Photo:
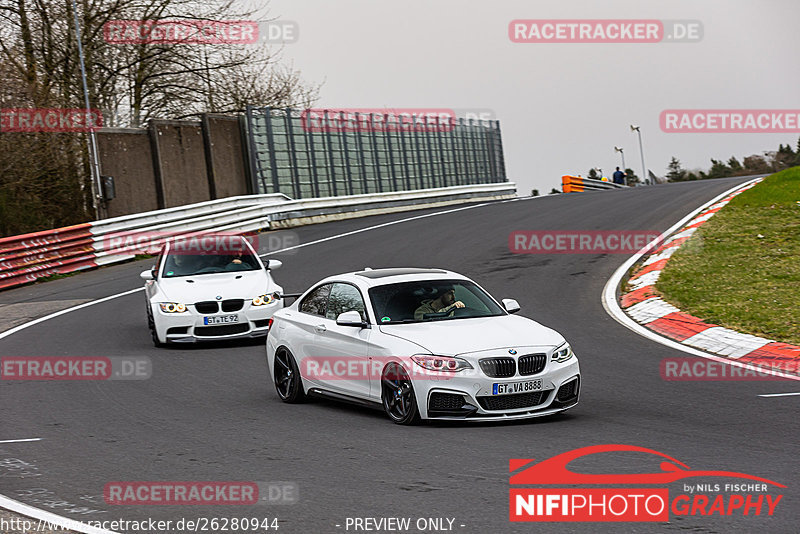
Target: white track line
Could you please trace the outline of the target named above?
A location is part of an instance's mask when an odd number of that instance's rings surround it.
[[[48,521],[54,524],[58,523],[67,525],[69,529],[86,534],[119,534],[112,531],[100,529],[39,509],[4,496],[0,494],[0,507],[42,521]],[[316,244],[348,236],[375,229],[433,216],[440,215],[502,203],[524,200],[547,198],[545,196],[537,197],[523,197],[479,204],[416,216],[380,224],[324,238],[261,255],[261,257]],[[144,289],[140,287],[68,308],[42,317],[0,333],[0,340],[15,333],[59,316],[97,304],[135,293]]]
[[[41,441],[43,439],[41,438],[28,438],[26,439],[2,440],[0,440],[0,444],[10,443],[29,442]]]
[[[111,300],[120,297],[135,293],[144,289],[145,288],[141,287],[88,302],[58,311],[20,325],[0,333],[0,340],[27,328],[62,315],[97,304]]]
[[[761,397],[774,397],[795,396],[800,396],[800,392],[795,392],[791,393],[787,393],[765,394],[761,394],[757,396]]]
[[[622,325],[644,337],[673,349],[696,356],[763,373],[769,374],[783,378],[800,381],[800,377],[779,372],[713,355],[687,346],[658,334],[637,323],[624,312],[620,307],[616,297],[616,291],[620,284],[623,277],[634,264],[644,255],[650,251],[656,239],[632,256],[615,271],[606,283],[601,297],[603,306],[607,313]],[[759,177],[734,187],[728,190],[691,212],[662,234],[668,236],[680,229],[700,212],[724,198],[733,192],[756,181]]]
[[[7,497],[0,495],[0,507],[38,520],[40,523],[33,528],[30,532],[38,531],[45,526],[46,521],[51,527],[57,525],[61,528],[83,533],[88,534],[121,534],[115,531],[107,530],[91,526],[81,522],[60,516],[51,512],[39,509]]]

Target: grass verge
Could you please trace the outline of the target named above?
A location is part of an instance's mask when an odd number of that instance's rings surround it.
[[[737,196],[726,206],[699,228],[692,238],[673,255],[660,275],[656,288],[666,300],[685,312],[709,322],[747,333],[800,345],[800,166],[770,176],[753,188]]]

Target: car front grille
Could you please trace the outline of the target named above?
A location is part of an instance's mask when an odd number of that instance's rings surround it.
[[[514,376],[516,372],[516,363],[513,358],[500,357],[496,358],[486,358],[479,360],[479,364],[482,370],[488,377],[497,378],[501,378]]]
[[[194,330],[194,335],[199,336],[210,337],[230,335],[247,332],[250,326],[246,323],[236,323],[238,324],[219,325],[215,326],[195,327]]]
[[[244,303],[244,299],[230,299],[228,300],[222,300],[221,307],[223,312],[233,312],[238,311],[242,309]]]
[[[219,306],[218,302],[214,301],[204,301],[195,303],[196,310],[200,313],[207,314],[211,314],[219,312]]]
[[[534,407],[544,402],[551,390],[506,395],[490,396],[479,396],[477,399],[482,408],[486,410],[507,410]]]
[[[543,354],[533,354],[521,356],[518,362],[519,371],[520,375],[525,376],[539,373],[544,370],[547,360],[547,355],[542,353]]]

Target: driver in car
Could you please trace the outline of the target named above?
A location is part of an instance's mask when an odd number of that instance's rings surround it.
[[[455,300],[455,288],[451,286],[440,288],[441,293],[438,298],[434,299],[423,300],[420,306],[415,310],[414,315],[415,320],[423,320],[425,314],[449,312],[455,308],[464,308],[465,306],[463,302]]]

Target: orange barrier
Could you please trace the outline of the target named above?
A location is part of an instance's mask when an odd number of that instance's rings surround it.
[[[605,180],[598,180],[568,175],[564,175],[562,178],[562,190],[564,193],[583,192],[589,190],[604,190],[626,188],[626,186]]]

